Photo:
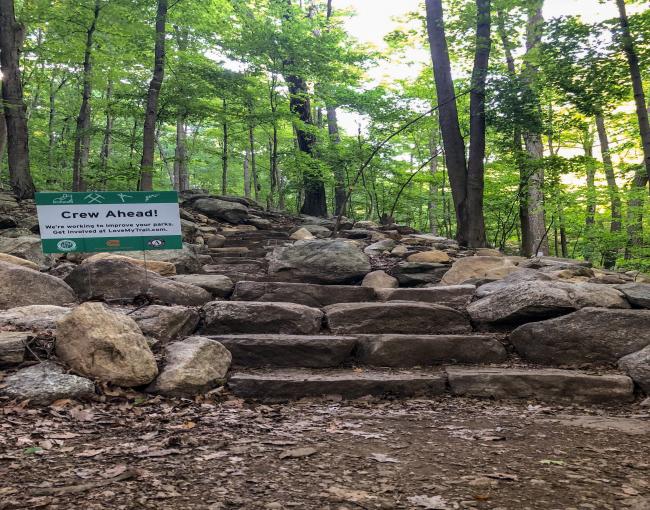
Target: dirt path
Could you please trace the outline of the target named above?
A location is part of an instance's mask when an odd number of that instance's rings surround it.
[[[357,401],[352,403],[328,401],[254,407],[235,399],[199,402],[144,399],[134,396],[109,403],[74,407],[65,401],[40,411],[6,406],[0,409],[0,509],[34,508],[131,509],[439,509],[650,509],[650,409],[640,406],[606,410],[576,407],[548,407],[527,403],[511,404],[453,398],[400,402]]]

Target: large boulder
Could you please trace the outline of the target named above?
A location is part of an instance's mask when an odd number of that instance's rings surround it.
[[[328,325],[331,332],[335,334],[367,334],[383,333],[406,334],[447,334],[466,333],[471,331],[470,323],[462,312],[440,305],[425,303],[396,301],[383,303],[344,303],[332,305],[325,308]]]
[[[76,297],[72,288],[61,279],[24,267],[4,262],[0,262],[0,310],[22,306],[39,304],[44,305],[56,305],[61,306],[76,302]]]
[[[152,305],[137,310],[130,315],[136,322],[144,334],[162,341],[167,342],[177,338],[186,336],[194,332],[200,320],[200,315],[198,311],[191,308],[180,306],[170,306]]]
[[[140,296],[150,296],[164,303],[191,306],[200,306],[212,299],[211,294],[200,287],[170,280],[150,271],[147,271],[125,259],[105,258],[79,265],[64,279],[83,301],[101,299],[108,301],[129,302]]]
[[[182,249],[178,250],[157,250],[147,251],[145,255],[141,252],[114,252],[117,254],[144,261],[146,257],[147,264],[157,261],[174,264],[177,274],[191,274],[200,272],[203,264],[194,250],[193,245],[184,244]]]
[[[211,219],[225,221],[232,224],[237,224],[244,223],[249,217],[249,211],[248,207],[240,203],[222,200],[210,197],[196,199],[192,204],[193,208]]]
[[[231,353],[219,342],[207,338],[195,336],[169,345],[166,350],[166,360],[165,367],[155,381],[146,390],[150,392],[171,396],[190,397],[207,392],[218,384],[223,382],[229,369],[232,359]]]
[[[511,261],[505,257],[482,256],[473,256],[464,258],[457,260],[443,277],[441,283],[448,285],[454,285],[484,280],[498,280],[503,278],[514,272],[518,271],[518,267]]]
[[[126,387],[134,387],[149,384],[158,374],[157,364],[146,340],[136,322],[129,316],[112,311],[100,303],[84,303],[58,321],[57,326],[56,355],[63,361],[80,374]]]
[[[170,279],[174,281],[192,285],[202,288],[211,293],[212,296],[218,298],[227,298],[233,293],[234,284],[232,280],[226,276],[220,275],[198,274],[184,274],[173,276]]]
[[[4,262],[13,264],[39,271],[40,267],[37,264],[22,258],[12,255],[0,252],[0,262]]]
[[[584,308],[572,314],[550,320],[526,324],[516,329],[510,336],[510,340],[521,357],[526,360],[544,364],[564,364],[615,363],[623,356],[636,352],[650,344],[650,311],[642,310],[619,310],[596,308]]]
[[[615,287],[624,294],[626,298],[634,307],[650,309],[650,284],[644,283],[630,283],[628,284],[618,285]]]
[[[53,256],[44,254],[42,250],[41,240],[38,236],[29,235],[31,236],[10,237],[0,236],[0,252],[12,255],[32,262],[38,266],[51,266],[54,259]]]
[[[411,262],[400,262],[395,269],[395,275],[399,282],[400,286],[409,287],[428,285],[436,284],[440,282],[442,278],[448,270],[448,265],[437,263]]]
[[[355,243],[338,239],[333,240],[323,240],[299,241],[292,245],[276,248],[269,256],[269,276],[276,280],[312,283],[334,284],[360,281],[371,269],[368,258]]]
[[[94,396],[95,392],[93,382],[85,378],[69,374],[59,365],[48,361],[22,369],[3,380],[4,387],[2,391],[8,397],[22,401],[26,400],[35,405],[48,405],[57,400],[62,399],[89,400]]]
[[[649,346],[637,352],[625,356],[619,361],[618,366],[621,370],[625,371],[646,394],[650,394],[650,344]]]
[[[301,334],[305,335],[318,333],[321,329],[323,314],[320,310],[302,305],[291,303],[257,302],[232,302],[216,301],[208,304],[203,308],[204,322],[202,332],[208,334],[251,333],[278,334]]]
[[[467,310],[474,321],[481,323],[519,323],[545,319],[563,315],[585,307],[592,307],[622,309],[629,308],[629,304],[620,292],[611,287],[595,284],[574,284],[556,281],[549,282],[543,281],[523,281],[503,288],[469,305]]]
[[[478,299],[482,298],[520,282],[529,281],[553,281],[556,279],[549,275],[533,269],[522,269],[512,273],[500,280],[492,281],[478,287],[475,294]]]
[[[164,276],[176,275],[176,269],[173,263],[154,260],[149,260],[145,261],[140,259],[112,253],[98,253],[85,259],[81,264],[88,264],[102,259],[125,260],[133,264]]]
[[[57,321],[63,316],[70,312],[70,308],[51,305],[29,305],[9,309],[4,311],[0,311],[0,329],[22,331],[30,331],[39,332],[55,330]]]

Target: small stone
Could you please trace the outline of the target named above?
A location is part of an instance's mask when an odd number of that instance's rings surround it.
[[[218,234],[216,234],[207,238],[207,242],[206,243],[209,248],[221,248],[225,246],[226,242],[226,237],[222,235]]]
[[[451,260],[448,254],[442,251],[438,250],[432,250],[423,252],[416,253],[408,257],[407,262],[424,263],[446,263],[451,261]]]
[[[397,246],[391,251],[391,255],[397,256],[401,257],[406,255],[407,254],[409,250],[408,246],[401,244]]]
[[[399,288],[399,283],[397,279],[389,275],[385,271],[378,270],[370,273],[365,276],[362,282],[362,286],[364,287],[376,289],[395,288]]]
[[[294,240],[312,240],[316,238],[310,231],[304,228],[301,228],[291,234],[290,238]]]

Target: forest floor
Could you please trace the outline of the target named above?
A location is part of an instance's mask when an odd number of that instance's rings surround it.
[[[551,407],[528,403],[506,403],[445,397],[433,400],[340,402],[333,399],[280,405],[253,405],[219,394],[198,402],[128,396],[82,406],[63,400],[41,410],[12,406],[0,407],[0,508],[105,509],[395,509],[650,509],[650,408],[636,405],[623,408]]]

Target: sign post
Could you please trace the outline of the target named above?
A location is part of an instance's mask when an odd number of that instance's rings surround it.
[[[43,252],[48,253],[133,251],[182,249],[182,234],[177,191],[161,191],[159,192],[84,192],[80,193],[46,192],[36,194],[36,201]]]

